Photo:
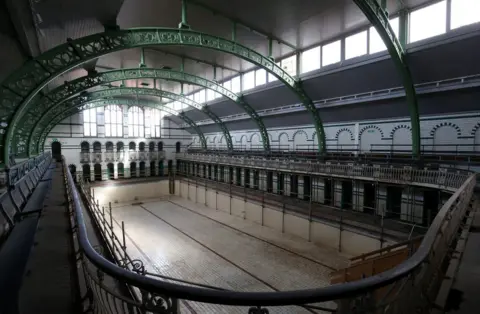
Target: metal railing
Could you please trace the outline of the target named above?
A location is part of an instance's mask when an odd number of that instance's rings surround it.
[[[370,181],[370,180],[391,183],[416,185],[446,189],[454,191],[462,185],[473,172],[462,170],[445,168],[440,170],[433,170],[413,169],[412,167],[404,166],[395,167],[391,165],[372,165],[374,166],[359,164],[338,164],[327,162],[305,161],[299,161],[283,159],[247,158],[243,157],[199,154],[177,153],[176,159],[181,160],[238,167],[246,167],[259,169],[276,172],[282,171],[287,172],[301,173],[313,175],[349,178]]]
[[[112,151],[108,151],[104,152],[80,152],[80,163],[101,163],[102,161],[107,162],[115,162],[138,161],[152,161],[161,160],[165,157],[164,151],[139,151],[141,152],[133,151],[127,151],[129,152],[121,151],[114,152]]]
[[[154,313],[176,313],[175,305],[179,299],[208,303],[239,306],[251,306],[249,313],[269,313],[265,307],[272,306],[301,305],[330,301],[336,301],[338,305],[337,309],[330,309],[329,312],[344,313],[412,313],[429,308],[442,278],[443,266],[449,257],[449,248],[455,240],[463,218],[468,210],[476,182],[476,175],[472,174],[466,177],[463,183],[441,209],[428,230],[419,248],[409,259],[392,269],[377,275],[357,281],[334,285],[323,288],[292,291],[270,292],[245,292],[227,291],[177,284],[142,275],[136,266],[132,268],[119,266],[108,260],[96,251],[89,243],[81,201],[71,175],[64,162],[64,167],[71,205],[71,209],[75,217],[78,243],[80,248],[82,265],[87,273],[87,281],[94,295],[93,299],[99,308],[110,306],[110,310],[101,311],[107,313],[142,313],[146,311]],[[139,292],[128,299],[115,293],[98,278],[111,277]],[[432,175],[437,181],[444,174]]]

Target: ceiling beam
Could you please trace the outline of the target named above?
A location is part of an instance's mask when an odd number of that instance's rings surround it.
[[[189,0],[188,3],[195,5],[213,13],[214,15],[218,15],[227,19],[234,23],[238,26],[241,26],[252,32],[256,33],[256,34],[273,40],[278,42],[279,44],[283,44],[289,47],[294,50],[296,50],[299,48],[297,46],[278,37],[272,34],[265,31],[259,29],[237,18],[234,18],[223,13],[214,8],[200,2],[196,0]]]
[[[29,1],[23,0],[7,0],[5,3],[10,20],[14,28],[16,34],[16,38],[23,50],[25,56],[31,57],[35,57],[39,55],[40,51],[34,18],[34,13],[31,9]]]

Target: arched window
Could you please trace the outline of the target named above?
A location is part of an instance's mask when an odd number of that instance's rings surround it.
[[[110,137],[123,137],[123,120],[122,111],[121,107],[114,105],[109,105],[105,107],[105,136]]]
[[[152,137],[156,138],[160,138],[161,136],[161,130],[163,115],[161,111],[157,109],[152,109],[151,118],[151,123]]]
[[[128,113],[128,118],[129,130],[128,132],[130,137],[139,137],[143,138],[144,136],[144,114],[143,110],[139,107],[135,106],[129,108]]]
[[[97,125],[96,112],[97,114],[96,108],[91,108],[83,111],[83,118],[84,136],[97,136]]]

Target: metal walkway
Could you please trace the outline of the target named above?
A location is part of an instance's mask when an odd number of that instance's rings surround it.
[[[35,238],[35,243],[28,262],[27,269],[20,293],[19,306],[21,314],[54,313],[76,313],[75,308],[76,284],[74,275],[75,265],[72,260],[73,252],[72,253],[71,232],[67,212],[67,205],[66,192],[62,174],[63,174],[61,163],[53,163],[52,187],[46,199]]]

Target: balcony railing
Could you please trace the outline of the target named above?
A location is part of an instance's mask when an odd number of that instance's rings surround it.
[[[411,184],[423,186],[434,187],[440,186],[445,189],[454,190],[460,187],[471,174],[471,172],[457,169],[426,170],[422,169],[414,169],[408,166],[377,165],[349,164],[340,164],[327,162],[305,161],[298,161],[283,159],[248,158],[242,157],[181,153],[177,153],[175,158],[182,160],[239,167],[243,167],[256,168],[268,171],[278,172],[279,171],[322,176],[328,176],[344,178],[354,178],[359,180],[372,181],[370,180],[399,184]]]
[[[125,241],[121,242],[112,230],[107,246],[123,262],[119,265],[111,262],[96,251],[89,243],[80,196],[64,161],[64,171],[71,208],[75,224],[76,236],[81,256],[78,260],[82,262],[90,297],[90,308],[102,309],[115,308],[118,304],[123,309],[131,309],[130,313],[144,312],[159,313],[178,313],[179,299],[199,302],[235,306],[251,306],[249,313],[268,313],[266,307],[296,305],[306,308],[341,314],[348,313],[414,313],[431,306],[445,273],[445,263],[449,261],[451,254],[450,246],[455,242],[463,219],[469,209],[476,181],[476,174],[468,175],[450,199],[441,208],[424,237],[417,251],[409,258],[394,268],[361,280],[319,288],[306,290],[271,292],[239,292],[210,287],[203,287],[198,284],[186,283],[172,283],[170,279],[148,276],[145,268],[140,261],[129,261],[125,254]],[[105,213],[96,205],[95,198],[87,193],[90,210],[97,226],[107,232],[114,229],[113,223],[105,219]],[[126,285],[132,293],[128,298],[105,285],[105,276]],[[320,302],[336,301],[337,308],[325,308]],[[439,178],[448,172],[437,171],[432,177]],[[406,181],[418,180],[423,177],[411,176]],[[443,184],[437,183],[437,188],[443,188]]]
[[[128,152],[122,151],[112,152],[114,151],[109,151],[105,152],[80,153],[80,163],[99,163],[103,161],[108,162],[126,162],[126,156],[128,161],[153,161],[162,160],[164,157],[164,152],[162,151],[145,152],[129,151]]]

